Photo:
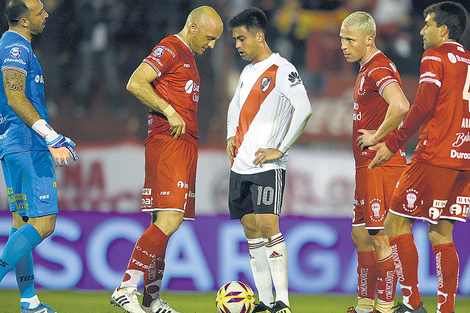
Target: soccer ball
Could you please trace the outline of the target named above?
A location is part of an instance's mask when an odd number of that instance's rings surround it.
[[[220,313],[251,313],[254,309],[255,298],[252,289],[244,283],[239,281],[232,281],[227,283],[220,288],[217,293],[216,302],[216,307]]]

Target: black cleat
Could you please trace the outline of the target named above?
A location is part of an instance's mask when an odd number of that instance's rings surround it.
[[[270,308],[261,301],[257,304],[255,304],[255,307],[253,311],[251,312],[254,313],[258,312],[261,313],[271,313],[271,308]]]
[[[272,313],[292,313],[291,309],[285,304],[281,301],[276,301],[274,304],[273,308],[271,310]]]
[[[398,303],[393,309],[395,309],[394,313],[427,313],[427,312],[424,307],[423,302],[421,302],[418,308],[414,310],[409,308],[409,307],[402,303]]]

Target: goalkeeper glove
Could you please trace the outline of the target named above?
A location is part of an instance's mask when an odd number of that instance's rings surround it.
[[[33,131],[34,130],[44,138],[49,149],[52,154],[54,160],[55,166],[68,166],[71,161],[75,161],[79,158],[73,147],[75,147],[75,143],[68,138],[62,135],[56,133],[48,123],[45,120],[41,119],[32,124]]]

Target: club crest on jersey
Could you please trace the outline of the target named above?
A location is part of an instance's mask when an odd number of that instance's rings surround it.
[[[291,85],[289,86],[293,87],[297,85],[302,83],[302,81],[299,74],[296,72],[292,72],[288,75],[288,79],[291,83]]]
[[[385,214],[384,213],[381,209],[381,201],[382,200],[374,198],[376,199],[373,199],[369,202],[371,210],[372,210],[373,216],[371,216],[371,218],[374,222],[378,222],[384,219],[385,218]]]
[[[407,195],[406,196],[406,204],[407,205],[403,204],[403,207],[405,211],[410,213],[415,211],[417,209],[418,191],[414,189],[410,189],[406,190]]]
[[[11,57],[16,58],[20,57],[21,53],[21,50],[17,47],[13,47],[10,51],[10,53]]]
[[[269,88],[272,81],[272,78],[268,77],[263,77],[262,81],[261,82],[261,88],[262,92],[266,92]]]

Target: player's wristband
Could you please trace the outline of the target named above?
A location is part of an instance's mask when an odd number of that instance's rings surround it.
[[[40,135],[47,141],[45,142],[52,142],[58,138],[60,136],[52,128],[44,119],[39,119],[32,125],[32,129],[38,133]]]
[[[173,115],[175,112],[174,108],[170,105],[168,105],[162,112],[166,115],[164,116],[168,116],[166,117]]]

